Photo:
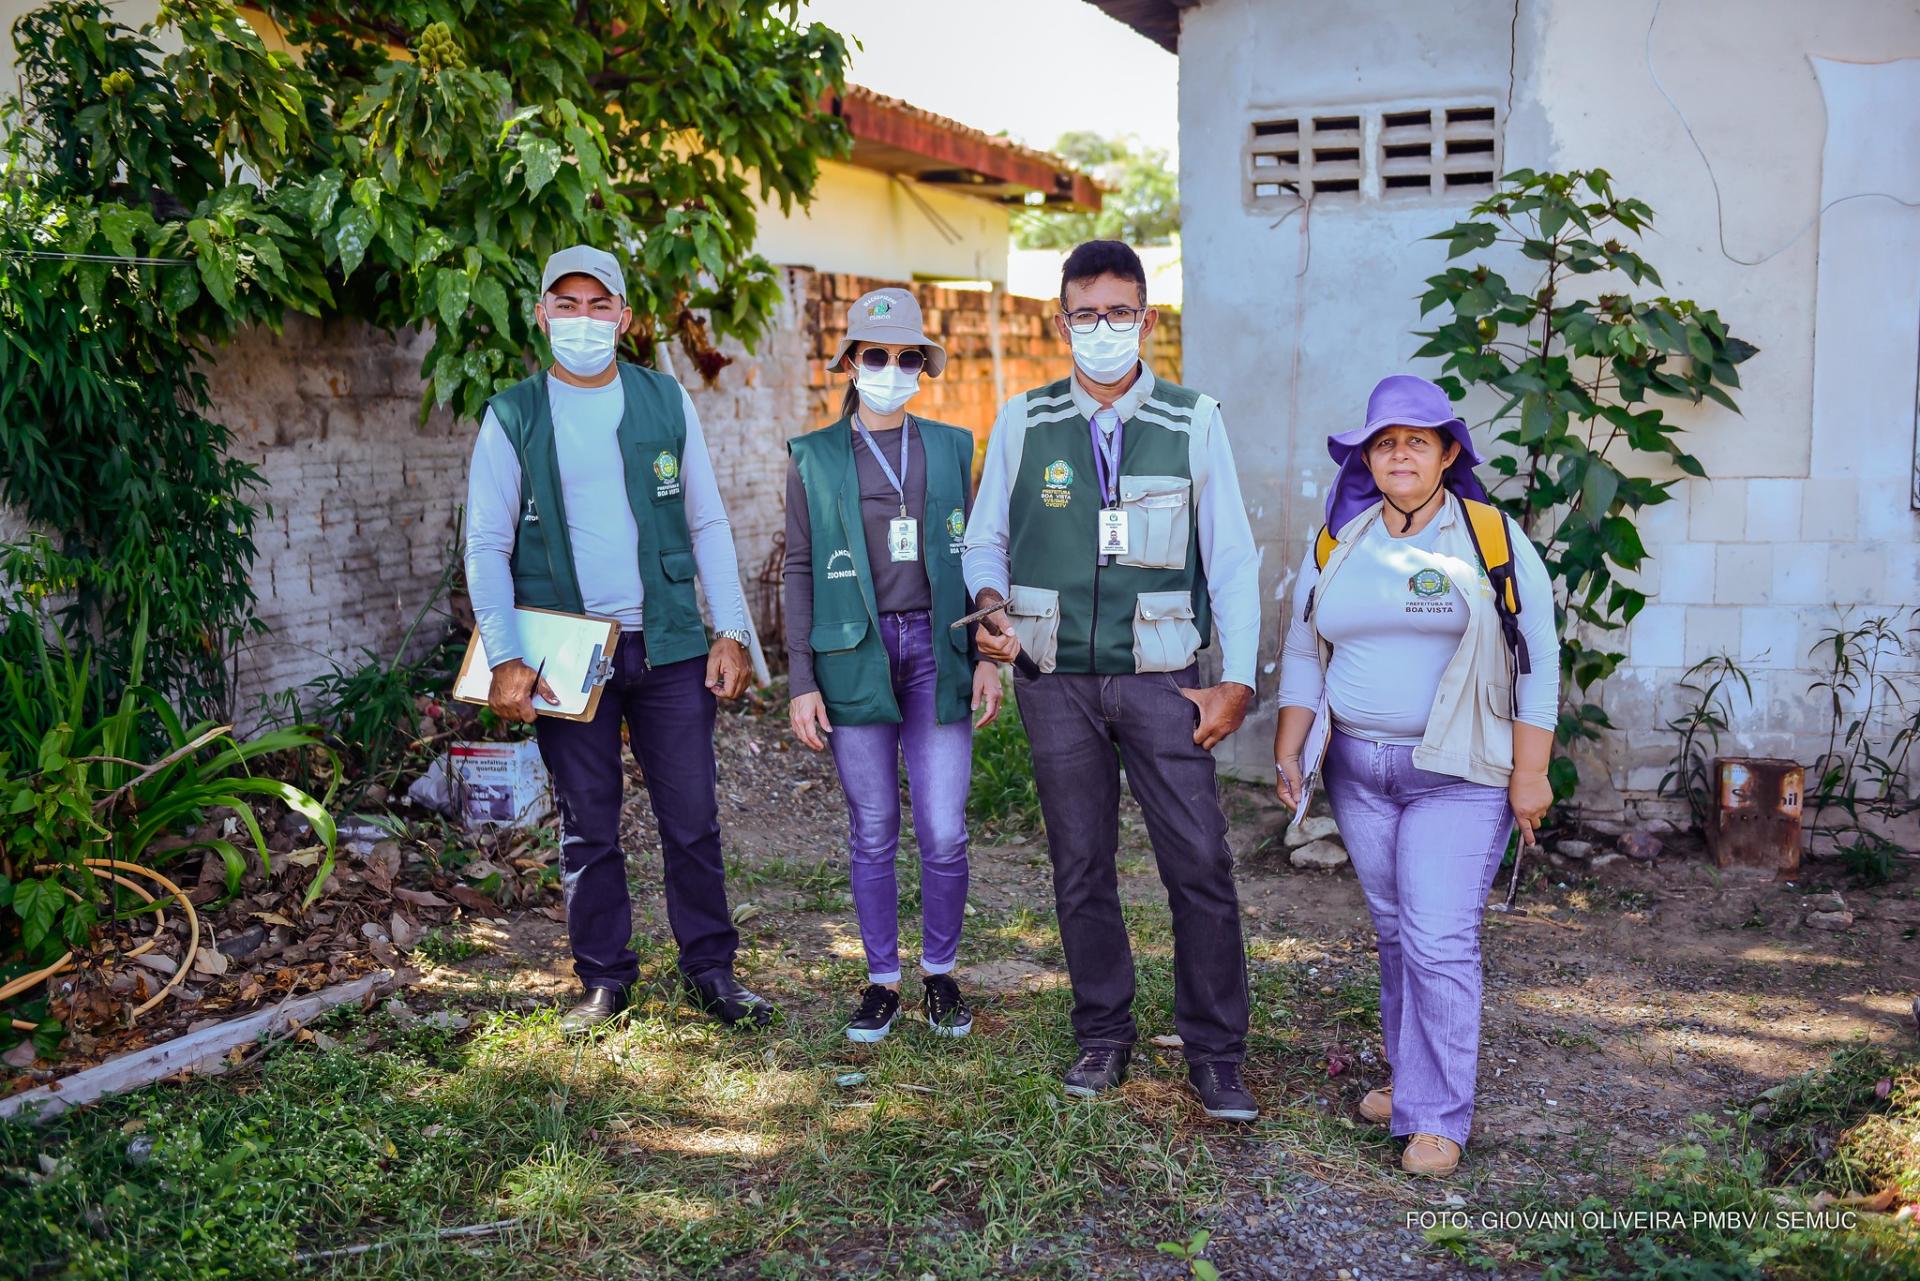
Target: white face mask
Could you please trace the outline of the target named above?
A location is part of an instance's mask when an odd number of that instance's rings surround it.
[[[900,409],[919,389],[919,375],[908,375],[902,372],[896,364],[890,363],[878,372],[867,370],[864,365],[856,367],[855,384],[862,403],[876,414],[888,415]]]
[[[1140,339],[1139,325],[1125,332],[1116,332],[1103,320],[1088,334],[1069,329],[1073,355],[1080,370],[1092,381],[1103,384],[1117,381],[1133,368],[1138,359]]]
[[[603,373],[614,358],[618,337],[618,322],[587,317],[553,317],[548,322],[550,344],[556,359],[565,369],[577,376],[589,377]]]

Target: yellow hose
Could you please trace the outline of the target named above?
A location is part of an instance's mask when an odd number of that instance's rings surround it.
[[[189,941],[183,959],[164,985],[146,1001],[132,1011],[133,1019],[148,1011],[183,981],[197,955],[200,926],[194,906],[181,888],[164,875],[150,868],[117,859],[86,859],[83,864],[94,876],[127,887],[148,903],[155,903],[155,897],[138,884],[116,873],[123,871],[147,878],[157,883],[168,896],[178,900],[185,914],[189,928]],[[73,961],[73,952],[69,951],[51,965],[0,986],[0,1000],[6,1000],[70,968]],[[159,944],[165,925],[164,912],[157,914],[153,935],[122,955],[129,960],[144,954]],[[38,1024],[16,1018],[10,1021],[16,1030],[32,1030]],[[58,870],[57,865],[42,865],[34,869],[39,872]]]

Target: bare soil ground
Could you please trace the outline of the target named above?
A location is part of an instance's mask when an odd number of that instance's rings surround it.
[[[1920,987],[1920,903],[1910,860],[1892,885],[1862,891],[1818,864],[1792,883],[1732,881],[1684,846],[1650,864],[1615,858],[1598,867],[1557,860],[1528,869],[1514,914],[1489,913],[1483,936],[1486,994],[1476,1133],[1459,1177],[1445,1184],[1413,1183],[1393,1169],[1394,1147],[1359,1123],[1352,1109],[1363,1092],[1382,1081],[1371,926],[1352,873],[1295,871],[1279,838],[1286,814],[1266,793],[1233,784],[1226,789],[1249,952],[1255,963],[1288,963],[1304,982],[1257,992],[1249,1075],[1272,1122],[1246,1132],[1207,1126],[1181,1090],[1178,1051],[1147,1046],[1121,1102],[1205,1143],[1222,1176],[1208,1254],[1230,1277],[1381,1277],[1453,1275],[1458,1266],[1406,1228],[1407,1211],[1443,1205],[1495,1209],[1546,1189],[1567,1206],[1686,1134],[1689,1117],[1718,1112],[1818,1063],[1849,1042],[1912,1043],[1912,997]],[[858,995],[823,984],[827,963],[857,958],[860,946],[845,888],[845,812],[830,761],[790,745],[782,717],[723,714],[718,738],[723,826],[743,939],[742,978],[793,1010],[829,1019]],[[1051,914],[1044,836],[976,841],[971,905],[997,927],[964,943],[962,978],[979,1009],[978,1036],[1002,1034],[1004,998],[1066,983]],[[428,972],[427,988],[450,997],[508,986],[526,1003],[563,1001],[575,990],[561,925],[536,912],[472,926],[481,954]],[[1104,1208],[1086,1222],[1087,1274],[1173,1277],[1185,1271]],[[1143,825],[1129,801],[1120,862],[1124,898],[1135,905],[1163,903]],[[636,936],[667,939],[657,858],[634,861]],[[636,773],[626,818],[631,850],[656,850],[653,821]],[[1837,889],[1857,921],[1836,933],[1803,923]],[[1142,1038],[1172,1032],[1166,1005],[1142,1002]],[[669,951],[648,951],[648,977],[664,988]],[[727,1275],[757,1275],[747,1263]]]

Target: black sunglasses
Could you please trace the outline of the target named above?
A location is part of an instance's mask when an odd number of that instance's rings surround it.
[[[858,357],[859,362],[867,371],[877,373],[885,369],[889,363],[896,363],[903,374],[913,376],[920,374],[926,366],[926,356],[920,349],[912,348],[900,352],[897,358],[891,357],[884,348],[870,346],[863,350]]]

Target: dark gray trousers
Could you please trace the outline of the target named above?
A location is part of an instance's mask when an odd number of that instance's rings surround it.
[[[1175,1024],[1190,1062],[1242,1061],[1249,1014],[1247,977],[1237,898],[1213,756],[1192,741],[1199,709],[1179,691],[1198,685],[1197,668],[1180,672],[1116,675],[1062,674],[1015,678],[1019,708],[1031,742],[1033,766],[1052,860],[1057,915],[1074,997],[1072,1024],[1081,1047],[1132,1046],[1138,1037],[1131,1009],[1136,986],[1133,960],[1118,893],[1116,868],[1120,768],[1142,810],[1172,915],[1175,971]]]

